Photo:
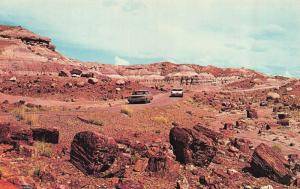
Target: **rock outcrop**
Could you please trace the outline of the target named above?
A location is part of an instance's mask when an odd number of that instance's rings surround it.
[[[292,182],[292,172],[286,167],[287,163],[282,156],[274,151],[270,147],[263,143],[256,147],[256,148],[253,154],[251,164],[251,168],[254,174],[258,176],[265,176],[277,182],[288,185]]]
[[[199,125],[194,127],[194,130],[191,129],[175,127],[171,129],[170,134],[170,142],[173,147],[173,151],[176,157],[176,160],[183,164],[187,164],[192,163],[197,166],[208,166],[211,162],[216,154],[217,149],[215,146],[215,142],[221,135],[209,129],[203,127]]]
[[[120,154],[116,141],[112,138],[110,138],[94,132],[84,131],[86,132],[81,132],[76,134],[72,142],[71,147],[71,162],[80,170],[84,173],[88,175],[92,175],[96,177],[112,177],[116,175],[110,173],[110,169],[114,169],[114,164]],[[118,170],[115,170],[114,173],[118,173]]]

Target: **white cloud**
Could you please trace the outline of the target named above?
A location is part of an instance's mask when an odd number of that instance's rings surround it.
[[[115,65],[130,65],[129,61],[125,60],[126,59],[121,58],[118,56],[116,56],[115,59]]]

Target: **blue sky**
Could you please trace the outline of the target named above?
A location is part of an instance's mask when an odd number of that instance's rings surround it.
[[[179,63],[192,63],[202,65],[213,65],[223,67],[244,67],[254,69],[271,74],[277,74],[296,77],[300,77],[300,0],[294,0],[203,0],[177,0],[53,0],[0,0],[0,23],[5,24],[21,25],[37,33],[51,37],[58,50],[67,56],[85,61],[94,61],[113,64],[132,64],[147,63],[167,60]]]

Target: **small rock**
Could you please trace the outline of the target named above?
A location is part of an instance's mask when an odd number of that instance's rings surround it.
[[[260,189],[272,189],[274,188],[270,185],[265,185],[267,186],[261,186]]]
[[[190,188],[187,178],[184,176],[180,176],[177,180],[176,189],[189,189]]]
[[[88,81],[88,83],[93,84],[94,84],[98,83],[98,79],[96,78],[89,78]]]
[[[10,78],[9,81],[14,82],[18,81],[16,80],[18,79],[14,76]]]

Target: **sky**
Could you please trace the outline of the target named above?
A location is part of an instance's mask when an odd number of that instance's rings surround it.
[[[85,61],[96,61],[102,63],[125,65],[132,64],[143,64],[162,61],[169,61],[179,63],[190,63],[202,65],[212,65],[222,67],[243,67],[257,70],[268,74],[281,75],[300,78],[300,0],[175,0],[0,0],[0,24],[20,25],[34,32],[51,38],[59,51],[69,57]]]

